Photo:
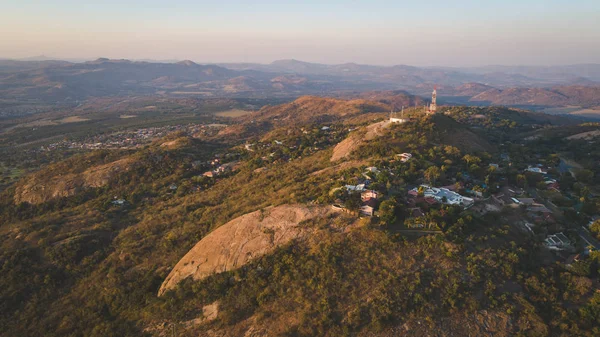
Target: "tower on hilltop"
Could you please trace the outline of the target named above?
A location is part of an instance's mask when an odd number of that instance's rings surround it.
[[[426,113],[431,114],[435,114],[437,111],[437,106],[436,102],[437,94],[437,86],[435,86],[433,91],[432,94],[432,99],[431,103],[426,110]]]

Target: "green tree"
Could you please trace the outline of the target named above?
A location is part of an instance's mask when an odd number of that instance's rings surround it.
[[[469,166],[473,165],[477,165],[481,163],[481,159],[479,157],[472,155],[467,154],[467,155],[464,156],[463,159]]]
[[[600,239],[600,220],[595,220],[590,226],[590,231],[595,234],[598,239]]]
[[[577,180],[584,183],[589,183],[591,182],[594,175],[594,172],[590,170],[586,169],[580,169],[582,170],[578,170],[575,175]]]
[[[349,195],[349,197],[345,200],[344,204],[345,208],[349,210],[350,212],[354,213],[358,213],[358,209],[359,210],[361,205],[360,194],[356,193],[353,193]]]
[[[380,204],[379,211],[379,217],[382,223],[386,225],[390,225],[396,222],[397,218],[396,217],[396,201],[393,197],[389,199],[384,201]]]
[[[431,166],[425,170],[424,175],[425,179],[431,184],[435,184],[436,180],[441,176],[441,170],[436,166]]]
[[[444,151],[448,156],[455,157],[459,157],[461,153],[459,149],[453,146],[446,146],[444,147]]]

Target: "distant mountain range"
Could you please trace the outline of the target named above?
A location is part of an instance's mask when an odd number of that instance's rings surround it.
[[[449,85],[453,85],[476,82],[494,86],[540,86],[570,84],[600,84],[600,64],[586,64],[562,66],[493,66],[466,68],[438,67],[416,67],[404,65],[384,66],[363,65],[354,63],[331,65],[304,62],[292,59],[275,61],[269,64],[239,63],[223,63],[217,65],[236,70],[256,70],[260,71],[326,75],[348,78],[356,77],[367,79],[376,80],[383,83],[392,82],[402,85],[416,85],[422,83],[433,83]]]
[[[415,67],[402,65],[392,66],[376,66],[351,63],[336,65],[317,64],[293,60],[280,60],[270,64],[236,63],[210,64],[203,65],[190,61],[167,63],[123,60],[99,59],[82,63],[48,60],[43,57],[38,57],[28,61],[0,60],[0,110],[6,108],[5,102],[10,101],[12,106],[21,102],[38,101],[48,103],[76,102],[93,97],[145,95],[165,95],[199,97],[297,97],[303,95],[355,95],[360,98],[364,92],[379,91],[401,91],[427,97],[436,84],[441,98],[445,96],[464,97],[466,102],[508,105],[526,105],[559,106],[568,105],[591,106],[599,105],[600,77],[600,64],[547,67],[523,67],[495,66],[471,68]]]

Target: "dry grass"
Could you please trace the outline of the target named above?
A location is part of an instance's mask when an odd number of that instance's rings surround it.
[[[82,118],[79,116],[70,116],[57,121],[58,123],[62,124],[73,123],[89,121],[89,119],[83,118]]]
[[[232,109],[225,111],[218,112],[214,115],[221,117],[226,117],[233,118],[245,116],[251,113],[251,111],[249,111],[238,109]]]

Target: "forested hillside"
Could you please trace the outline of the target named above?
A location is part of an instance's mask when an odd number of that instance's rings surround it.
[[[404,124],[388,123],[388,104],[381,102],[304,97],[297,101],[263,109],[235,120],[233,125],[213,133],[187,134],[181,130],[137,148],[89,150],[49,164],[9,185],[0,193],[0,336],[278,336],[459,336],[596,336],[600,334],[600,254],[594,217],[600,213],[600,154],[597,147],[599,125],[511,109],[448,107],[436,115],[425,115],[421,109],[406,109]],[[346,139],[358,140],[341,156],[332,162],[335,147]],[[547,243],[548,238],[560,233],[570,242],[558,248]]]

